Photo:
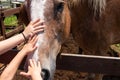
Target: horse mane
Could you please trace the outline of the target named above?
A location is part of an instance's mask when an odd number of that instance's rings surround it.
[[[26,9],[25,10],[25,5],[23,5],[25,4],[21,5],[20,10],[20,12],[18,20],[20,24],[23,24],[28,25],[30,21],[29,21]]]
[[[99,14],[103,13],[101,12],[104,11],[106,6],[106,0],[69,0],[67,1],[70,8],[71,7],[77,7],[75,6],[82,4],[80,3],[84,4],[84,2],[87,2],[88,4],[88,6],[92,7],[95,15],[99,13]]]

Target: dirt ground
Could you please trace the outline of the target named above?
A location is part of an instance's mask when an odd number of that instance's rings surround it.
[[[85,78],[86,77],[80,74],[82,73],[78,72],[66,71],[60,70],[56,70],[55,77],[54,75],[54,80],[88,80]],[[77,53],[79,52],[79,49],[77,45],[71,36],[65,43],[64,45],[63,43],[63,46],[61,50],[61,52],[68,53],[74,53],[72,54]],[[24,77],[19,75],[19,72],[21,71],[18,70],[13,80],[29,80]],[[120,80],[120,79],[119,75],[118,77],[114,76],[106,76],[102,79],[105,80]]]

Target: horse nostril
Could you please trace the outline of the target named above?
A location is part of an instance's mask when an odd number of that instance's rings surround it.
[[[43,80],[49,80],[50,74],[49,70],[45,69],[42,69],[42,75],[41,73]]]

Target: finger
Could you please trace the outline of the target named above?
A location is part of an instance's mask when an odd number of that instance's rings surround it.
[[[28,40],[28,42],[30,42],[32,38],[32,37],[31,33],[30,36]]]
[[[32,26],[35,27],[33,28],[41,26],[41,22],[40,21],[36,23]]]
[[[36,66],[37,68],[37,64],[35,60],[33,58],[32,60],[35,68]]]
[[[33,47],[33,51],[34,51],[39,47],[35,46]]]
[[[37,35],[34,40],[32,42],[33,47],[35,47],[38,40],[38,39]]]
[[[38,35],[32,35],[36,33],[31,33],[29,38],[28,43],[32,43],[37,36]]]
[[[37,34],[41,32],[44,32],[44,29],[39,29],[41,30],[37,30],[33,33]]]
[[[35,67],[34,66],[32,59],[30,59],[29,62],[31,67]],[[30,68],[30,67],[29,66],[29,68]]]
[[[24,72],[20,72],[20,76],[21,75],[25,77],[29,78],[30,75],[28,73]]]
[[[34,26],[34,28],[39,26],[43,26],[44,24],[44,22],[39,22],[41,21],[38,22],[32,26]]]
[[[37,35],[34,35],[31,40],[30,42],[34,42],[37,37]]]
[[[28,69],[28,74],[30,70],[31,71],[32,68],[29,64]]]
[[[44,30],[45,27],[44,26],[40,26],[35,28],[34,27],[34,31],[42,29],[40,30]]]
[[[33,25],[41,21],[39,20],[41,19],[36,19],[38,20],[33,21]]]
[[[38,62],[38,66],[41,70],[41,65],[39,60]]]
[[[27,25],[30,26],[28,25],[33,25],[34,21],[29,21],[31,22]]]
[[[36,33],[32,34],[34,33],[30,33],[30,35],[31,39],[29,41],[34,37]]]

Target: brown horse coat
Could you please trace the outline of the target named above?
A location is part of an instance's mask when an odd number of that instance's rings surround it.
[[[90,0],[92,2],[89,2],[89,0],[74,0],[70,0],[74,6],[70,6],[71,12],[71,17],[72,23],[71,30],[74,37],[76,41],[83,50],[85,54],[98,55],[105,55],[105,52],[106,54],[108,50],[110,45],[112,44],[119,43],[120,41],[120,36],[119,38],[120,32],[120,1],[118,0]]]

